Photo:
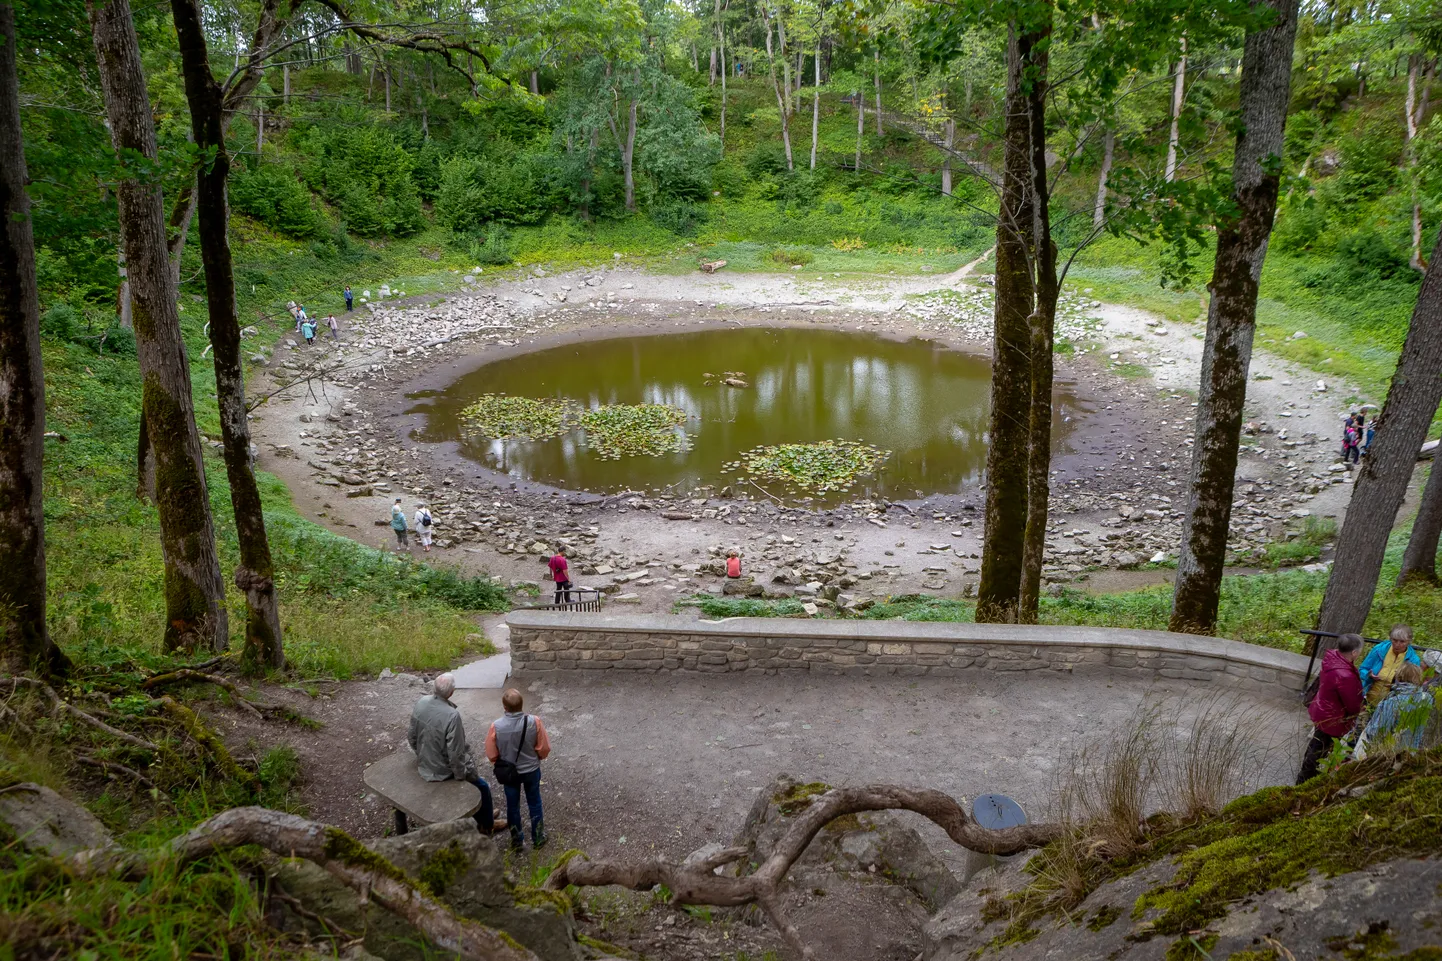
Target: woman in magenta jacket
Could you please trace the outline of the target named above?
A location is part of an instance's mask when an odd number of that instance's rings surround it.
[[[1337,648],[1326,652],[1322,661],[1318,689],[1308,708],[1309,715],[1314,724],[1314,732],[1308,744],[1296,783],[1301,784],[1317,775],[1321,760],[1329,755],[1336,738],[1348,734],[1363,706],[1363,686],[1356,664],[1362,655],[1363,639],[1357,634],[1344,634],[1338,640]]]

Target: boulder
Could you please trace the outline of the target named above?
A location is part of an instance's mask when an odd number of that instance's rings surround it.
[[[102,823],[86,809],[66,799],[51,789],[31,782],[24,782],[12,786],[0,794],[0,825],[6,829],[4,833],[13,835],[20,846],[33,852],[63,858],[85,850],[108,847],[112,844],[111,836]]]
[[[509,934],[545,961],[578,961],[582,957],[568,903],[562,895],[513,885],[506,879],[504,859],[494,841],[481,836],[470,818],[427,826],[404,835],[367,842],[371,849],[426,885],[457,914]],[[424,949],[420,935],[405,921],[374,903],[361,904],[357,894],[311,861],[281,861],[272,872],[276,882],[310,911],[350,931],[365,932],[364,948],[387,961],[420,961],[435,954]],[[304,928],[317,937],[324,933],[316,922],[287,910],[286,923],[294,929]]]

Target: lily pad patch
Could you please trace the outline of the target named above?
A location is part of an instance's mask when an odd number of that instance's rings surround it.
[[[755,448],[741,455],[741,460],[728,466],[741,468],[757,478],[785,483],[800,489],[820,493],[845,490],[863,476],[875,473],[892,452],[857,441],[825,440],[813,443],[769,445]]]
[[[640,404],[636,405],[609,405],[584,412],[579,420],[586,434],[587,445],[602,459],[616,460],[623,456],[647,455],[658,456],[690,449],[690,438],[681,428],[689,416],[685,410],[669,405]]]
[[[498,439],[522,438],[536,441],[547,440],[565,433],[574,426],[577,407],[572,401],[553,398],[537,399],[487,393],[460,411],[460,421],[467,431]]]

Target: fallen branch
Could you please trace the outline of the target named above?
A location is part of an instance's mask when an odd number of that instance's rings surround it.
[[[575,857],[557,866],[546,881],[546,888],[559,891],[568,885],[587,886],[617,885],[644,892],[662,884],[672,892],[673,903],[731,907],[757,903],[793,949],[804,960],[816,957],[780,909],[780,884],[817,834],[830,822],[850,814],[886,810],[908,810],[924,816],[942,828],[953,841],[970,850],[993,855],[1008,855],[1044,845],[1062,835],[1061,824],[1035,824],[997,830],[980,827],[953,798],[937,790],[917,790],[881,784],[832,790],[816,799],[798,815],[767,857],[752,874],[740,877],[716,876],[716,867],[747,857],[746,848],[731,847],[700,863],[682,866],[659,858],[633,863]]]
[[[168,673],[152,676],[142,683],[141,688],[148,690],[165,684],[183,681],[197,681],[217,685],[230,692],[237,703],[258,720],[262,717],[261,708],[247,700],[238,685],[226,678],[192,669],[179,669]],[[261,705],[268,710],[274,710],[272,705]]]
[[[354,942],[362,940],[361,936],[347,930],[331,920],[308,909],[297,899],[282,890],[272,882],[268,890],[268,896],[281,901],[293,912],[300,917],[318,924],[334,938],[338,940],[342,938]]]
[[[75,760],[80,763],[104,770],[113,778],[117,775],[123,775],[148,789],[156,792],[156,797],[160,802],[169,805],[169,798],[159,791],[153,782],[133,769],[117,762],[106,761],[82,755],[76,755]]]
[[[455,914],[388,860],[364,846],[341,830],[289,814],[259,807],[243,807],[224,811],[167,844],[151,856],[100,848],[81,852],[67,859],[66,866],[80,876],[119,875],[134,881],[144,877],[162,862],[181,867],[208,856],[248,845],[258,845],[283,858],[301,857],[313,862],[355,891],[408,922],[442,950],[473,961],[538,961],[536,955],[505,935]]]
[[[20,686],[27,686],[42,692],[50,699],[53,710],[62,711],[80,720],[84,723],[137,748],[158,753],[160,749],[154,744],[112,726],[77,708],[62,698],[54,689],[44,682],[24,676],[16,676],[8,679],[13,688]]]

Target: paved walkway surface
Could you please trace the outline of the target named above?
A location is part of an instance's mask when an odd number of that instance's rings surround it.
[[[1251,787],[1290,781],[1309,726],[1293,695],[1219,695],[1199,683],[1077,677],[1031,672],[1012,675],[988,672],[973,679],[805,677],[742,675],[632,675],[609,671],[598,677],[577,672],[560,677],[519,676],[511,682],[525,693],[527,710],[541,714],[552,739],[553,755],[543,766],[547,825],[569,846],[581,846],[594,856],[636,856],[652,850],[679,857],[710,841],[726,841],[740,825],[758,790],[780,772],[836,784],[891,782],[939,789],[966,800],[991,792],[1011,795],[1036,819],[1044,818],[1066,755],[1085,747],[1101,748],[1151,705],[1157,735],[1175,746],[1188,739],[1196,715],[1212,705],[1255,734],[1256,757],[1246,770]],[[485,723],[500,713],[498,692],[459,690],[454,698],[478,741]],[[929,827],[927,836],[961,868],[962,853]]]
[[[509,628],[502,618],[488,618],[483,623],[483,631],[497,649],[497,654],[461,666],[453,671],[457,689],[502,689],[511,673],[511,660],[509,642]]]

